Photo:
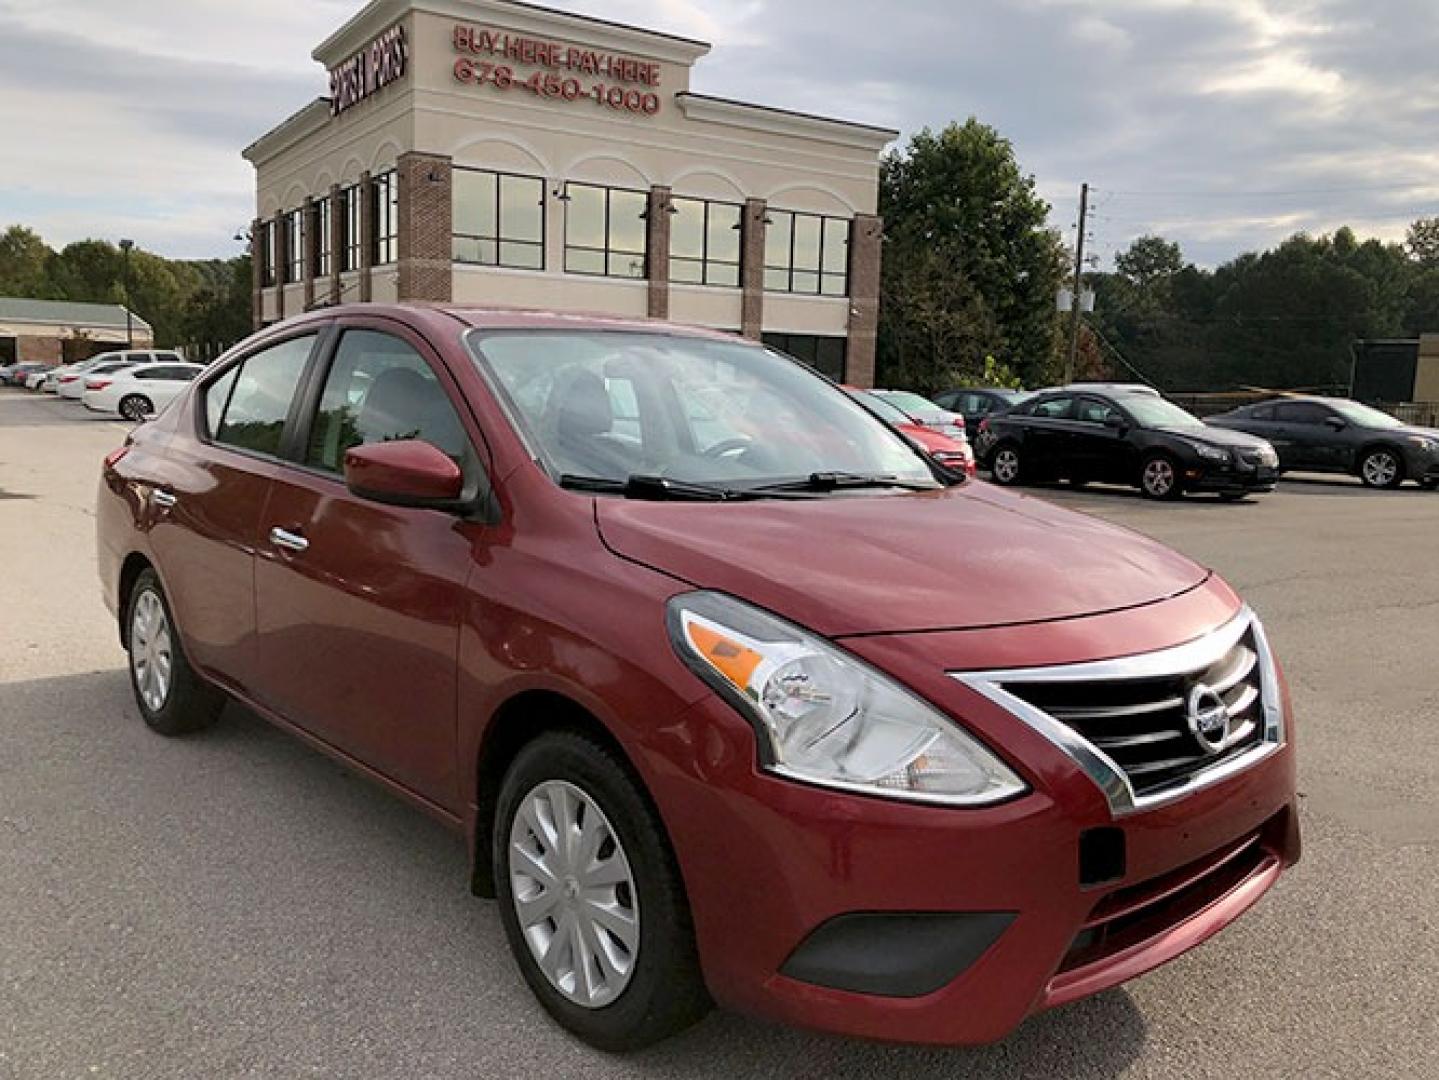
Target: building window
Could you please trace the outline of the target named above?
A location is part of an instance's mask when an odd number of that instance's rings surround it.
[[[770,291],[832,296],[847,295],[848,253],[850,222],[844,219],[785,211],[770,210],[768,214],[765,251],[765,288]]]
[[[330,197],[324,197],[315,201],[313,222],[315,227],[316,235],[312,240],[313,273],[316,278],[324,278],[330,276],[331,268],[332,209]]]
[[[646,275],[646,232],[648,195],[643,192],[578,183],[566,183],[565,270],[572,273],[643,279]]]
[[[739,205],[688,198],[672,198],[671,203],[675,212],[671,215],[670,276],[672,282],[734,287],[740,285],[741,217],[742,209]]]
[[[768,333],[761,336],[764,344],[799,360],[837,382],[843,382],[845,377],[846,338],[841,337]]]
[[[544,181],[539,178],[456,167],[453,173],[453,257],[456,262],[521,269],[543,270],[545,263]]]
[[[397,176],[393,169],[373,178],[371,192],[375,233],[371,247],[372,265],[384,265],[397,261],[398,195]]]
[[[341,215],[340,271],[346,272],[360,269],[362,203],[359,184],[340,190],[338,211]]]
[[[260,224],[258,238],[258,256],[260,263],[260,278],[262,287],[270,287],[276,285],[276,260],[275,239],[276,221],[266,220]]]
[[[285,242],[285,262],[283,268],[283,279],[286,284],[302,280],[304,267],[303,250],[304,229],[303,224],[303,210],[296,209],[283,215],[282,220]]]

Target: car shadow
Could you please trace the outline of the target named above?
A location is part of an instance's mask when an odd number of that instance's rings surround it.
[[[261,1073],[279,1074],[288,1055],[314,1051],[317,1012],[334,1032],[383,1031],[386,1062],[454,1061],[446,1076],[529,1074],[517,1052],[552,1074],[703,1078],[746,1075],[1007,1078],[1026,1076],[1103,1080],[1124,1074],[1146,1046],[1146,1021],[1127,992],[1114,991],[1033,1018],[1002,1044],[965,1050],[889,1046],[803,1032],[717,1011],[693,1029],[642,1054],[620,1059],[599,1055],[548,1022],[512,963],[495,903],[470,896],[466,847],[458,834],[239,706],[228,705],[216,727],[188,738],[164,739],[146,730],[134,706],[126,672],[120,669],[0,685],[0,865],[9,866],[7,932],[37,952],[74,956],[70,970],[27,982],[29,1038],[74,1040],[75,1052],[95,1054],[131,1037],[137,1017],[169,1015],[172,1000],[185,1000],[185,1020],[146,1030],[176,1061],[203,1054],[215,1040],[236,1044]],[[79,987],[102,977],[131,990],[92,1014],[84,1033],[47,1031],[48,1017],[64,1015]],[[341,1038],[327,1052],[331,1075],[350,1075],[363,1047]]]

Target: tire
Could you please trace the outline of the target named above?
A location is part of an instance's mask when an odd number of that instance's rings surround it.
[[[611,1052],[633,1051],[664,1039],[699,1021],[712,1006],[702,979],[684,887],[662,825],[627,766],[610,749],[576,732],[544,733],[521,750],[501,783],[492,842],[493,872],[503,926],[513,954],[530,989],[557,1023],[594,1047]],[[567,861],[550,833],[557,819],[573,821],[582,845],[592,834],[597,857],[577,861],[591,867],[598,884],[586,887],[584,872]],[[571,930],[583,918],[579,951]],[[540,957],[556,953],[551,976]],[[520,903],[530,906],[521,923]],[[594,919],[595,910],[607,911],[606,918]],[[586,962],[576,966],[576,951]]]
[[[1177,499],[1183,495],[1183,489],[1178,468],[1172,458],[1165,454],[1152,454],[1145,459],[1141,468],[1139,485],[1142,493],[1147,498],[1158,501],[1167,501]]]
[[[1419,481],[1420,486],[1423,490],[1432,491],[1439,489],[1439,478],[1433,477],[1427,477]]]
[[[1014,443],[1006,442],[997,446],[990,460],[990,470],[994,482],[1002,486],[1016,486],[1024,481],[1025,476],[1019,448]]]
[[[118,409],[119,415],[126,420],[138,423],[144,421],[154,410],[153,405],[150,400],[142,395],[130,395],[125,397],[119,402]]]
[[[155,571],[148,569],[141,573],[132,590],[126,610],[126,643],[131,684],[137,705],[146,724],[157,733],[167,736],[185,735],[209,728],[218,718],[225,702],[224,694],[197,676],[184,655],[167,600]]]
[[[1386,447],[1379,447],[1367,451],[1361,460],[1359,472],[1361,480],[1366,486],[1377,489],[1396,489],[1404,482],[1404,464],[1400,453]]]

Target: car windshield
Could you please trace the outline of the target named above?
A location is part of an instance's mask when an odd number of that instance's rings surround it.
[[[744,490],[826,475],[884,478],[906,485],[939,486],[920,454],[834,385],[798,363],[757,345],[653,332],[522,330],[470,333],[466,339],[478,364],[506,403],[511,416],[539,458],[555,476],[622,483],[637,476]]]
[[[1146,394],[1132,394],[1118,400],[1140,426],[1151,428],[1181,428],[1200,429],[1206,427],[1201,420],[1182,408],[1162,398]]]
[[[1353,402],[1345,401],[1330,401],[1330,406],[1345,419],[1351,423],[1363,427],[1388,430],[1403,427],[1403,423],[1390,415],[1373,408]]]
[[[954,415],[951,411],[942,408],[933,402],[916,393],[904,391],[876,391],[875,396],[883,399],[917,421],[929,423],[950,421]]]

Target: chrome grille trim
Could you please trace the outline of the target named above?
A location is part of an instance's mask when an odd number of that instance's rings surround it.
[[[1277,751],[1285,740],[1284,719],[1279,698],[1278,675],[1266,635],[1254,612],[1246,606],[1233,620],[1201,638],[1169,649],[1117,659],[1044,667],[972,672],[949,672],[950,676],[1020,719],[1068,755],[1100,789],[1116,817],[1168,804],[1241,772]],[[1147,794],[1138,794],[1129,774],[1104,750],[1166,742],[1150,731],[1092,741],[1062,720],[1058,708],[1054,715],[1008,691],[1005,685],[1054,683],[1117,682],[1172,678],[1207,671],[1233,653],[1248,634],[1255,649],[1239,649],[1237,662],[1217,680],[1216,692],[1229,695],[1259,666],[1259,691],[1247,685],[1234,701],[1224,698],[1232,714],[1241,714],[1260,696],[1259,740],[1249,749],[1192,772],[1179,781]],[[1254,721],[1248,719],[1233,731],[1225,747],[1232,747],[1254,735]],[[1159,709],[1147,702],[1147,708],[1124,713],[1115,708],[1103,710],[1104,716],[1140,716]],[[1073,720],[1092,710],[1072,709],[1062,715]],[[1146,771],[1161,771],[1164,761]]]

